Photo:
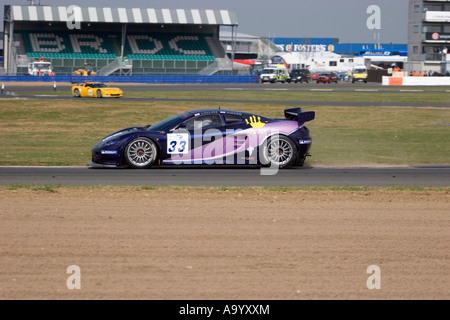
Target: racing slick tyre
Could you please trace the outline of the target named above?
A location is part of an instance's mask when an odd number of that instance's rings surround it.
[[[101,90],[97,90],[96,94],[97,98],[102,98],[102,94]]]
[[[74,97],[79,98],[81,97],[79,89],[75,89],[74,92]]]
[[[126,162],[130,167],[138,169],[143,169],[150,168],[154,164],[157,159],[158,151],[156,144],[151,140],[147,138],[141,137],[133,140],[129,143],[125,149],[124,156]]]
[[[294,164],[296,160],[297,148],[295,144],[291,138],[284,136],[280,136],[275,137],[271,137],[263,144],[260,155],[261,159],[261,163],[266,166],[277,166],[280,168],[285,168],[289,167]]]

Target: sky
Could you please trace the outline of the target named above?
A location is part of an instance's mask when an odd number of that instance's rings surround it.
[[[307,37],[330,38],[338,38],[341,43],[394,43],[407,44],[408,6],[409,0],[244,0],[225,0],[221,1],[213,0],[124,0],[35,0],[36,4],[56,6],[62,6],[77,5],[81,7],[95,6],[100,7],[151,8],[186,9],[226,9],[236,12],[239,23],[237,32],[263,37],[293,37],[298,38]],[[0,17],[2,17],[1,30],[3,30],[3,13],[4,5],[26,5],[31,1],[21,0],[2,0],[0,11]],[[368,8],[374,5],[379,7],[380,19],[375,21],[374,11],[367,12]],[[367,20],[371,22],[379,21],[379,29],[368,29]]]

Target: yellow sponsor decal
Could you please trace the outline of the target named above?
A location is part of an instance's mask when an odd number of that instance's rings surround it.
[[[266,124],[261,122],[261,118],[258,116],[259,117],[253,116],[252,115],[249,119],[245,119],[246,123],[251,125],[254,128],[261,128],[265,126],[265,125]]]

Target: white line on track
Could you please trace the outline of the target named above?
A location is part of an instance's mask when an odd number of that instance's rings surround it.
[[[433,169],[450,168],[450,166],[431,166],[422,168],[417,166],[403,165],[365,165],[345,166],[315,165],[307,168],[310,169],[415,169],[419,168],[424,169]],[[15,168],[20,169],[24,168],[33,169],[81,169],[92,168],[88,166],[0,166],[0,169],[5,168],[10,168],[14,169]],[[129,170],[132,171],[137,171],[135,170]]]
[[[87,168],[90,166],[0,166],[0,168],[21,168],[38,169],[74,169]]]
[[[310,89],[310,91],[316,91],[325,92],[323,91],[327,92],[330,92],[335,90],[333,89]]]
[[[424,92],[424,90],[398,90],[401,92]]]

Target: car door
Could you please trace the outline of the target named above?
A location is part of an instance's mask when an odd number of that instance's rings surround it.
[[[91,90],[93,89],[90,89],[90,85],[86,83],[81,87],[81,96],[84,97],[89,97],[92,95],[89,95],[89,90]]]
[[[330,83],[332,81],[333,82],[337,82],[338,81],[338,77],[336,73],[332,73],[331,75],[331,79]]]
[[[167,137],[167,153],[172,155],[173,160],[178,161],[183,161],[184,164],[201,164],[222,163],[223,149],[223,122],[221,116],[217,113],[210,113],[193,117],[182,124]]]
[[[249,145],[249,135],[252,131],[253,125],[258,125],[258,119],[249,115],[243,116],[245,115],[227,113],[222,115],[225,123],[226,133],[224,139],[225,151],[226,149],[224,160],[226,164],[256,164],[255,149]]]

